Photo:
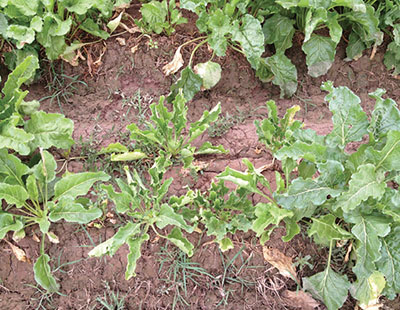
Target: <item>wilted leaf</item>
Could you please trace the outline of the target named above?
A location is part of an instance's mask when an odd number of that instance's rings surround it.
[[[217,63],[210,61],[209,61],[205,63],[200,63],[195,66],[194,68],[194,72],[200,76],[203,80],[203,85],[204,89],[210,89],[216,85],[219,81],[221,78],[221,66]]]
[[[164,66],[163,67],[162,69],[164,74],[167,76],[175,73],[183,66],[184,62],[181,52],[181,46],[179,46],[174,55],[174,57],[172,61]]]
[[[265,260],[273,266],[279,270],[280,274],[286,277],[293,279],[298,283],[300,283],[299,282],[295,268],[293,265],[292,258],[288,257],[277,249],[268,247],[269,246],[264,246],[263,249],[263,255]]]

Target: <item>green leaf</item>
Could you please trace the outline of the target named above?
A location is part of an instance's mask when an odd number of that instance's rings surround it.
[[[303,278],[303,286],[305,290],[310,292],[313,296],[315,298],[324,302],[328,309],[329,310],[335,310],[339,309],[343,305],[346,300],[348,295],[348,291],[350,287],[350,282],[348,281],[346,276],[342,276],[333,271],[329,266],[325,271],[318,273],[311,277],[307,278]]]
[[[201,135],[203,133],[210,127],[211,123],[215,122],[218,118],[218,117],[221,112],[221,104],[219,103],[213,107],[210,111],[206,110],[203,113],[202,117],[198,120],[197,121],[190,124],[189,132],[188,134],[189,138],[188,143],[190,143],[195,139]]]
[[[187,67],[181,71],[181,75],[179,79],[171,86],[171,91],[167,98],[168,102],[172,102],[179,93],[180,89],[182,89],[183,94],[186,101],[190,101],[194,96],[198,92],[199,92],[203,83],[203,79],[198,75],[194,73],[190,67]]]
[[[119,25],[121,21],[121,19],[123,15],[124,11],[121,11],[121,12],[117,17],[112,20],[111,20],[107,23],[107,27],[110,29],[110,33],[113,33]]]
[[[9,26],[8,25],[7,31],[6,33],[7,37],[14,39],[17,41],[17,48],[21,48],[26,44],[31,44],[35,39],[35,31],[32,29],[25,26],[13,24]]]
[[[39,202],[39,194],[38,187],[35,176],[33,175],[29,175],[26,181],[26,188],[29,195],[30,199],[31,200],[35,202]]]
[[[0,183],[0,199],[4,199],[8,204],[14,205],[18,208],[24,206],[25,202],[29,197],[29,196],[25,188],[19,185],[11,185],[4,183]]]
[[[116,143],[112,143],[110,144],[106,147],[101,149],[99,153],[98,152],[99,156],[101,154],[118,153],[122,153],[129,152],[129,149],[125,146],[118,142]]]
[[[395,75],[399,75],[400,71],[400,47],[399,49],[400,44],[396,44],[396,42],[392,41],[394,42],[389,43],[388,48],[387,46],[386,52],[384,56],[384,63],[388,70],[393,70],[392,75],[397,76]]]
[[[55,188],[55,195],[54,200],[58,200],[63,197],[68,196],[74,198],[80,195],[86,195],[89,190],[95,182],[100,181],[108,181],[110,178],[110,176],[103,172],[82,172],[84,173],[71,174],[64,177],[56,183]]]
[[[334,61],[336,49],[336,44],[331,38],[313,34],[310,39],[302,45],[302,49],[306,55],[306,63],[308,67],[308,74],[314,77],[318,77],[327,73]]]
[[[72,18],[70,17],[65,20],[60,20],[57,16],[53,16],[53,22],[49,28],[48,29],[48,35],[51,36],[64,36],[69,33],[72,23]]]
[[[396,225],[392,231],[382,241],[381,253],[381,257],[376,263],[378,270],[383,273],[386,279],[386,286],[384,291],[384,295],[391,299],[395,297],[400,291],[400,273],[398,272],[400,269],[400,226]]]
[[[14,219],[14,215],[0,211],[0,239],[3,239],[9,231],[17,231],[22,230],[24,226],[22,222],[16,219]]]
[[[182,235],[182,231],[179,228],[175,227],[171,230],[170,234],[168,234],[167,239],[173,243],[180,249],[190,257],[193,256],[193,252],[194,246]]]
[[[79,15],[85,15],[87,12],[92,6],[96,1],[76,0],[58,0],[69,12],[73,12],[78,14]]]
[[[340,207],[343,211],[347,213],[357,208],[361,203],[371,197],[379,200],[383,195],[385,191],[386,185],[384,181],[385,176],[383,172],[377,172],[375,166],[371,164],[365,164],[360,166],[359,165],[357,172],[353,174],[349,183],[349,190],[341,195],[337,201],[337,205],[333,207],[336,209]]]
[[[72,138],[72,134],[74,127],[73,121],[60,114],[54,114],[46,113],[42,111],[39,111],[32,114],[30,119],[25,124],[25,128],[26,132],[33,134],[35,137],[31,144],[31,150],[38,148],[36,147],[48,148],[55,146],[59,148],[67,149],[75,143]]]
[[[125,226],[121,227],[115,235],[109,239],[102,243],[98,245],[87,254],[91,257],[99,257],[105,255],[113,256],[122,245],[127,242],[130,238],[134,238],[140,231],[140,223],[136,223],[128,222]]]
[[[222,145],[214,146],[208,141],[207,141],[196,150],[195,153],[196,155],[213,154],[226,154],[230,151],[225,150],[223,146]]]
[[[215,52],[217,56],[225,56],[226,51],[228,42],[224,35],[228,34],[232,28],[229,17],[225,15],[221,9],[216,9],[213,14],[209,16],[207,23],[208,28],[211,30],[211,34],[209,37],[209,41],[210,46]]]
[[[369,277],[365,278],[358,279],[351,289],[352,295],[359,301],[359,305],[361,309],[366,309],[370,306],[373,306],[379,304],[379,299],[383,290],[385,287],[386,283],[384,275],[378,271],[374,271]]]
[[[124,213],[129,210],[131,205],[134,201],[134,200],[130,193],[123,191],[119,193],[114,191],[112,185],[106,185],[102,184],[101,186],[103,190],[106,190],[109,198],[115,203],[116,208],[117,212],[122,213]]]
[[[62,219],[68,222],[73,222],[81,224],[85,224],[90,222],[96,219],[102,215],[102,210],[96,207],[91,207],[93,208],[86,209],[82,204],[74,202],[73,198],[67,196],[63,196],[58,202],[50,211],[49,218],[52,222],[56,222]]]
[[[400,170],[400,131],[389,131],[387,135],[387,141],[385,145],[381,151],[371,150],[373,149],[367,149],[366,152],[368,159],[372,161],[375,165],[375,169],[383,168],[385,171]]]
[[[395,101],[389,98],[387,99],[383,99],[382,96],[387,92],[382,89],[378,89],[374,92],[369,94],[370,97],[375,99],[376,103],[373,112],[372,110],[371,120],[370,124],[369,131],[373,133],[376,140],[384,136],[391,130],[400,131],[400,112]]]
[[[200,63],[195,66],[194,68],[194,72],[202,78],[203,82],[202,86],[206,89],[210,89],[216,85],[218,83],[221,78],[221,66],[217,63],[210,61],[209,61],[205,63]]]
[[[160,209],[160,211],[158,215],[157,214],[156,224],[159,229],[162,229],[167,226],[170,225],[176,226],[183,229],[190,233],[193,232],[194,228],[186,223],[182,215],[179,214],[174,211],[174,209],[167,204],[163,204]]]
[[[272,83],[279,86],[281,90],[281,98],[285,96],[290,97],[296,92],[297,88],[297,71],[295,65],[293,65],[290,59],[285,56],[283,52],[280,52],[270,57],[266,58],[266,63],[269,67],[274,76]]]
[[[357,260],[356,265],[353,269],[353,271],[357,276],[360,279],[367,277],[376,270],[375,263],[377,261],[381,258],[381,249],[382,243],[380,237],[384,237],[389,234],[390,230],[389,222],[389,218],[378,215],[369,215],[367,216],[353,215],[348,218],[348,221],[355,224],[351,231],[358,241],[356,245]]]
[[[8,2],[11,4],[17,8],[18,8],[18,10],[26,16],[33,16],[37,14],[39,12],[37,12],[39,4],[39,0],[13,0]]]
[[[36,16],[33,17],[30,23],[30,28],[31,28],[37,32],[41,32],[43,27],[43,22],[41,18],[41,17],[36,15]]]
[[[140,151],[132,151],[134,152],[130,152],[119,154],[112,154],[111,157],[111,161],[128,161],[137,160],[145,158],[147,158],[147,155],[144,153]]]
[[[43,156],[40,162],[32,168],[34,174],[36,178],[41,184],[42,187],[43,185],[51,182],[55,179],[56,175],[55,171],[57,167],[57,164],[54,158],[49,152],[45,151],[43,151]]]
[[[351,60],[355,59],[356,60],[361,57],[363,52],[366,48],[365,44],[359,36],[354,32],[352,32],[349,37],[349,41],[347,46],[346,49],[346,53],[347,57],[346,60]]]
[[[310,144],[299,141],[295,141],[292,145],[284,146],[277,151],[274,155],[278,160],[282,161],[286,159],[286,158],[290,158],[294,160],[297,160],[302,158],[314,163],[322,161],[326,159],[327,153],[327,147],[324,145],[318,143],[314,143]]]
[[[295,30],[294,25],[295,21],[285,16],[278,14],[274,14],[271,18],[266,19],[263,25],[263,31],[265,39],[265,44],[274,44],[277,52],[281,51],[282,52],[291,47],[292,47],[292,41]]]
[[[31,153],[31,149],[28,145],[34,138],[33,134],[27,133],[22,129],[16,127],[9,121],[5,121],[0,127],[0,149],[3,148],[12,149],[22,155],[28,155]]]
[[[7,149],[0,149],[0,173],[5,174],[12,178],[13,179],[18,183],[22,185],[23,184],[22,177],[30,172],[30,171],[29,167],[22,163],[20,159],[17,157],[13,155],[8,153]]]
[[[49,292],[53,293],[58,291],[59,288],[57,283],[51,272],[50,266],[49,265],[50,257],[46,254],[41,254],[40,256],[35,263],[33,268],[34,272],[34,275],[36,282]]]
[[[352,239],[352,234],[343,229],[335,223],[336,217],[330,213],[326,215],[319,218],[312,218],[313,222],[311,226],[308,230],[308,235],[314,238],[314,241],[318,244],[329,246],[332,240],[343,240]]]
[[[333,115],[333,119],[332,117],[334,127],[331,133],[327,137],[327,143],[332,146],[338,146],[343,148],[350,142],[360,141],[368,132],[368,128],[369,122],[366,114],[362,109],[360,105],[360,99],[350,90],[346,87],[340,87],[334,88],[331,82],[325,82],[321,88],[330,92],[324,99],[329,102],[329,108]]]
[[[126,280],[128,280],[132,277],[135,277],[136,275],[135,271],[136,267],[137,260],[140,258],[141,254],[141,247],[144,242],[148,240],[149,240],[149,235],[146,233],[141,236],[134,238],[133,237],[129,238],[127,242],[129,247],[129,251],[130,251],[127,257],[127,264],[125,276]]]
[[[281,221],[287,218],[291,218],[293,216],[293,212],[280,208],[275,205],[271,203],[265,204],[267,203],[258,203],[255,208],[255,213],[256,219],[253,223],[252,230],[255,231],[258,237],[263,235],[262,240],[259,240],[262,244],[266,242],[275,228],[278,227]],[[268,228],[267,232],[264,230]]]
[[[166,1],[161,2],[157,1],[151,1],[151,2],[143,4],[140,9],[141,14],[142,12],[142,17],[148,26],[150,30],[155,32],[155,33],[159,34],[163,31],[165,22],[168,14],[168,10],[167,6]]]
[[[108,39],[110,35],[105,31],[100,29],[99,25],[92,20],[91,18],[87,18],[84,22],[79,25],[79,28],[95,36],[99,37],[104,40]]]
[[[247,14],[242,17],[241,21],[237,20],[234,21],[231,32],[232,36],[232,40],[240,43],[241,47],[243,51],[253,68],[257,69],[254,63],[255,59],[260,58],[265,49],[264,46],[264,36],[260,22],[254,17],[248,14]]]
[[[287,192],[283,194],[278,194],[274,195],[275,198],[278,204],[282,205],[285,209],[292,210],[301,210],[306,208],[311,205],[317,206],[321,205],[327,201],[329,195],[332,197],[336,197],[340,194],[340,190],[338,190],[331,188],[319,183],[320,182],[310,179],[304,179],[300,177],[294,180],[290,185]]]
[[[312,34],[315,29],[319,24],[324,23],[326,22],[328,18],[327,16],[327,12],[328,11],[323,8],[319,8],[315,10],[308,10],[307,14],[306,15],[306,19],[304,23],[305,25],[304,33],[305,33],[304,43],[310,40]]]

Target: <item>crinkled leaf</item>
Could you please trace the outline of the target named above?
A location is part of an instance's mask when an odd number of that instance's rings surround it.
[[[396,170],[396,171],[400,170],[400,131],[389,131],[387,135],[387,141],[385,145],[381,151],[377,151],[372,149],[367,149],[366,153],[368,158],[375,164],[375,169],[382,168],[386,171]]]
[[[159,34],[163,31],[164,27],[163,25],[167,17],[168,11],[167,5],[166,1],[161,2],[152,0],[152,2],[146,3],[141,6],[140,12],[142,13],[142,17],[148,26],[150,30],[154,31],[155,33]]]
[[[233,246],[232,240],[226,237],[219,241],[218,240],[219,247],[223,253],[224,252],[227,251],[231,249],[234,249],[234,244]]]
[[[297,160],[303,158],[311,162],[321,162],[326,158],[327,154],[327,147],[323,145],[318,143],[314,143],[310,144],[299,141],[295,141],[292,145],[288,146],[284,146],[275,153],[274,155],[277,159],[282,161],[287,158],[292,158],[290,159]]]
[[[86,195],[89,190],[95,182],[100,181],[108,181],[110,178],[110,176],[103,172],[84,172],[82,173],[70,174],[64,177],[56,183],[55,188],[55,195],[54,200],[58,200],[62,197],[68,196],[74,198],[80,195]]]
[[[303,286],[305,290],[310,292],[313,296],[315,298],[324,302],[328,309],[329,310],[336,310],[340,308],[344,303],[348,295],[348,291],[350,287],[350,282],[348,281],[346,276],[342,276],[333,271],[329,266],[325,271],[318,273],[311,277],[307,278],[303,278]]]
[[[116,208],[117,212],[122,213],[124,213],[130,209],[130,207],[134,200],[132,196],[128,192],[124,191],[120,192],[115,192],[112,186],[113,185],[106,185],[102,184],[101,186],[103,190],[106,190],[109,198],[115,203]]]
[[[87,12],[92,6],[96,1],[76,0],[59,0],[60,4],[61,2],[65,8],[70,12],[74,12],[80,15],[83,15],[87,13]]]
[[[357,259],[356,266],[352,269],[358,278],[368,277],[376,268],[374,263],[381,258],[381,249],[382,243],[380,237],[385,237],[390,232],[389,219],[386,217],[378,215],[370,215],[366,216],[356,215],[351,217],[347,220],[355,224],[351,231],[358,241],[356,247]]]
[[[329,196],[336,197],[340,194],[340,190],[334,189],[321,184],[317,181],[310,179],[304,179],[300,177],[294,180],[290,185],[287,192],[283,194],[278,194],[274,195],[276,200],[278,204],[282,205],[286,209],[293,210],[300,209],[298,210],[304,209],[311,205],[319,206],[326,202]]]
[[[0,148],[12,149],[22,155],[28,155],[31,153],[31,149],[29,146],[29,142],[33,140],[34,136],[31,134],[26,132],[22,129],[16,127],[9,121],[5,121],[0,128]]]
[[[195,154],[198,155],[203,154],[201,155],[208,154],[225,154],[229,152],[223,148],[225,147],[221,146],[223,145],[214,146],[208,141],[207,141],[195,151]]]
[[[181,75],[179,79],[171,86],[171,91],[167,98],[168,102],[172,102],[178,94],[181,88],[186,101],[190,101],[196,93],[200,91],[203,82],[202,78],[198,75],[194,73],[190,67],[187,67],[181,71]]]
[[[308,230],[308,234],[310,237],[312,236],[315,242],[322,245],[329,246],[332,239],[333,240],[344,240],[352,238],[352,234],[348,232],[335,223],[336,217],[330,213],[326,215],[319,218],[312,218],[313,223]]]
[[[368,132],[368,128],[369,122],[366,114],[362,109],[360,105],[360,99],[350,90],[346,87],[340,87],[334,88],[331,82],[325,82],[321,88],[330,92],[325,98],[329,103],[329,108],[333,115],[333,123],[334,127],[330,134],[327,137],[327,143],[332,146],[339,146],[343,149],[349,142],[360,141]]]
[[[309,40],[302,45],[302,49],[306,54],[306,63],[308,67],[308,74],[314,77],[318,77],[327,73],[334,61],[336,49],[336,44],[331,38],[313,34]]]
[[[341,208],[345,212],[349,212],[355,209],[364,201],[371,197],[379,200],[383,195],[385,191],[386,185],[384,181],[384,173],[379,171],[377,173],[375,166],[371,164],[366,164],[359,166],[357,172],[353,174],[349,183],[349,190],[341,195],[337,201],[337,205],[333,208]]]
[[[194,247],[183,235],[181,230],[179,228],[175,227],[171,230],[170,234],[168,234],[167,239],[173,243],[180,249],[190,257],[193,255],[193,251]]]
[[[275,205],[271,203],[265,204],[267,203],[258,203],[255,208],[255,212],[256,220],[253,222],[252,229],[256,232],[257,236],[263,235],[260,241],[263,245],[269,238],[274,229],[279,226],[280,222],[285,219],[293,216],[293,212],[280,208]]]
[[[49,266],[50,257],[46,254],[41,254],[41,255],[37,260],[34,265],[33,269],[34,271],[34,275],[36,282],[49,292],[57,292],[59,288],[57,283],[51,272],[50,265]]]
[[[136,276],[135,269],[136,271],[136,264],[141,255],[141,247],[144,242],[148,240],[149,240],[149,235],[146,233],[142,235],[137,237],[132,237],[127,240],[127,243],[129,247],[129,253],[127,256],[127,265],[125,275],[125,279],[128,280],[131,278]]]
[[[281,90],[281,98],[285,96],[290,97],[296,92],[297,88],[297,71],[295,65],[293,65],[290,59],[286,57],[283,52],[280,52],[266,59],[266,63],[269,67],[274,76],[272,82],[274,84],[279,86]]]
[[[46,113],[42,111],[39,111],[32,114],[30,119],[25,124],[25,128],[26,132],[33,134],[35,137],[31,144],[31,148],[34,149],[37,147],[48,148],[55,146],[59,148],[66,149],[72,146],[74,142],[72,138],[72,134],[74,126],[73,121],[60,114],[54,114]]]
[[[190,233],[193,232],[194,228],[186,223],[182,215],[179,214],[174,211],[174,209],[167,204],[163,204],[161,207],[159,214],[157,216],[156,224],[158,228],[162,229],[167,226],[170,225],[176,226],[185,230]]]
[[[232,29],[232,27],[230,22],[230,18],[226,15],[225,15],[221,9],[216,9],[211,16],[209,16],[207,23],[208,28],[211,30],[211,34],[209,38],[209,43],[211,48],[215,51],[217,56],[225,56],[225,54],[228,42],[224,35],[228,34]]]
[[[18,42],[17,45],[18,48],[22,48],[25,44],[31,44],[35,39],[35,31],[32,29],[28,27],[21,25],[11,24],[13,25],[8,26],[7,31],[6,33],[7,37],[14,39]]]
[[[90,222],[96,219],[102,215],[102,210],[96,207],[92,207],[88,209],[83,206],[82,204],[75,202],[73,198],[67,196],[63,196],[58,202],[50,211],[49,218],[52,222],[56,222],[62,219],[68,222],[73,222],[81,224],[85,224]]]
[[[240,43],[244,53],[252,66],[252,67],[256,68],[253,61],[261,56],[264,51],[264,36],[260,22],[254,17],[248,14],[247,14],[242,17],[241,21],[237,20],[234,21],[231,32],[232,34],[232,40]]]
[[[115,235],[109,239],[102,243],[98,245],[87,254],[91,257],[99,257],[105,255],[113,256],[121,246],[129,240],[129,238],[134,238],[140,231],[140,224],[138,223],[128,222],[125,226],[121,227]]]
[[[400,226],[397,225],[382,241],[381,254],[381,258],[376,263],[378,270],[383,273],[386,279],[387,284],[385,288],[384,293],[387,297],[391,299],[395,297],[400,291],[400,272],[399,274],[400,266]]]
[[[9,231],[17,231],[21,230],[24,226],[22,222],[16,219],[14,219],[14,215],[0,211],[0,239],[3,239]]]
[[[219,115],[221,112],[221,104],[219,103],[213,107],[210,111],[206,110],[203,113],[202,117],[197,121],[190,124],[189,133],[188,132],[189,138],[188,143],[190,143],[208,129],[211,124],[217,120]]]
[[[265,44],[274,44],[276,51],[280,51],[284,52],[288,48],[292,47],[292,41],[295,30],[294,25],[295,21],[285,16],[278,14],[274,14],[271,18],[266,19],[263,25],[263,31],[265,39]]]
[[[30,170],[29,167],[22,163],[20,159],[17,157],[13,155],[8,153],[7,149],[0,149],[0,173],[5,174],[12,178],[17,182],[22,185],[23,184],[22,177],[23,176],[29,173]]]
[[[4,183],[0,183],[0,199],[4,199],[8,204],[14,205],[18,208],[22,207],[25,203],[25,201],[30,197],[25,189],[25,188],[20,185],[12,185]]]

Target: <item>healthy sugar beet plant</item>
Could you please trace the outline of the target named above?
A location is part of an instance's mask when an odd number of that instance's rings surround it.
[[[394,298],[400,291],[399,267],[399,193],[397,187],[399,181],[400,161],[400,113],[394,100],[382,98],[384,90],[378,90],[370,95],[377,101],[369,119],[361,107],[359,98],[345,87],[334,88],[331,82],[327,82],[322,87],[330,93],[326,97],[333,116],[333,130],[325,136],[319,136],[313,130],[301,128],[289,133],[285,143],[273,153],[276,158],[281,161],[288,182],[284,182],[281,176],[277,174],[277,189],[273,196],[268,198],[272,203],[256,206],[257,219],[253,222],[253,230],[260,234],[262,244],[268,237],[268,233],[261,231],[268,226],[272,215],[286,221],[287,233],[289,237],[300,232],[298,222],[307,223],[309,236],[318,244],[329,247],[329,255],[325,270],[309,278],[303,278],[303,288],[325,304],[329,310],[340,309],[350,293],[359,302],[359,306],[364,309],[378,305],[380,296]],[[350,278],[333,270],[331,264],[332,251],[337,247],[346,246],[351,254],[347,269],[353,274]],[[240,187],[249,188],[252,174],[255,179],[256,171],[249,169],[247,173],[241,173],[228,169],[218,177],[235,183]],[[357,147],[355,152],[348,152],[349,147]],[[254,193],[259,190],[252,186]],[[282,206],[277,210],[276,205]]]

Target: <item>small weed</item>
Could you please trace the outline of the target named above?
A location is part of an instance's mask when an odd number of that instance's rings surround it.
[[[87,87],[89,86],[83,81],[79,79],[79,75],[69,76],[63,73],[63,63],[61,63],[60,68],[60,73],[56,70],[55,66],[52,62],[50,65],[50,79],[48,82],[46,87],[51,94],[40,99],[40,101],[50,99],[51,105],[55,99],[63,115],[62,103],[70,103],[70,98],[74,93],[74,91],[77,91],[77,87],[78,83]]]
[[[29,309],[40,310],[48,310],[57,309],[57,306],[54,305],[53,297],[55,293],[50,293],[45,290],[40,288],[39,285],[36,285],[28,284],[26,285],[35,289],[35,293],[31,296],[29,305]]]
[[[112,290],[108,282],[104,282],[105,284],[105,289],[104,296],[102,297],[97,297],[96,300],[100,305],[102,310],[124,310],[125,308],[125,302],[126,294],[125,296],[121,296],[118,290],[116,292]]]
[[[204,268],[200,267],[198,263],[192,262],[190,260],[186,254],[180,250],[176,248],[172,251],[168,248],[168,243],[156,254],[160,256],[158,260],[159,264],[160,262],[159,275],[164,268],[166,277],[167,278],[161,279],[165,284],[161,290],[161,294],[169,294],[169,292],[173,292],[174,296],[172,307],[174,310],[178,303],[185,307],[189,307],[190,303],[187,301],[188,295],[188,284],[190,282],[198,286],[200,279],[206,277],[211,280],[215,280],[213,276],[207,272]]]

